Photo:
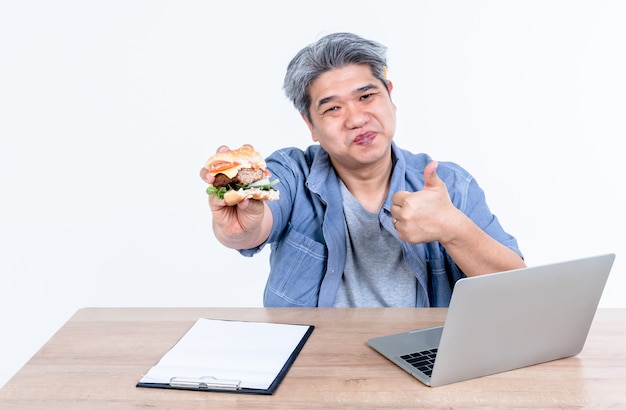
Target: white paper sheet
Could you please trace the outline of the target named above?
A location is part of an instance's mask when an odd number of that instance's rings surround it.
[[[141,378],[140,383],[161,383],[168,384],[173,377],[191,378],[210,377],[218,379],[236,380],[241,382],[240,388],[267,389],[275,379],[308,330],[310,326],[300,325],[221,320],[200,318],[192,327],[162,359]]]

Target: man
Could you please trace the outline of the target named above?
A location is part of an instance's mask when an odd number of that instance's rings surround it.
[[[271,244],[270,272],[264,295],[265,306],[390,306],[448,306],[454,284],[459,278],[525,267],[515,238],[505,232],[487,206],[483,192],[471,175],[454,163],[433,161],[425,154],[413,154],[397,147],[393,141],[396,122],[396,108],[391,98],[393,84],[386,77],[386,47],[350,33],[336,33],[324,37],[300,51],[289,64],[284,82],[285,93],[300,113],[317,145],[312,145],[304,151],[293,148],[279,149],[266,159],[268,169],[279,182],[280,199],[276,201],[247,200],[235,206],[227,206],[213,195],[209,197],[215,235],[222,244],[250,257],[267,244]],[[212,183],[213,179],[205,170],[200,173],[205,182]]]

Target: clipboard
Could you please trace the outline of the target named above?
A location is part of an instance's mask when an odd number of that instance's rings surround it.
[[[137,382],[136,387],[232,393],[259,394],[270,395],[274,393],[284,378],[315,328],[311,325],[240,321],[200,318],[194,324],[164,356]]]

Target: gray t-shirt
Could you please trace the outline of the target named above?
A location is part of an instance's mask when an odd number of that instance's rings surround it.
[[[342,182],[341,187],[344,211],[347,248],[346,262],[342,279],[335,302],[335,307],[415,307],[417,287],[417,281],[404,259],[400,242],[381,225],[378,212],[369,212],[355,199]]]

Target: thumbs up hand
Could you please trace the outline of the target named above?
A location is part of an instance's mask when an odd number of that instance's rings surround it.
[[[438,163],[434,161],[427,165],[424,171],[424,187],[422,191],[412,192],[401,191],[394,194],[392,198],[393,204],[391,208],[391,212],[396,230],[400,239],[412,243],[421,243],[438,241],[445,245],[446,241],[450,240],[456,235],[456,231],[462,226],[461,220],[464,216],[451,202],[446,185],[438,176],[436,170]]]

